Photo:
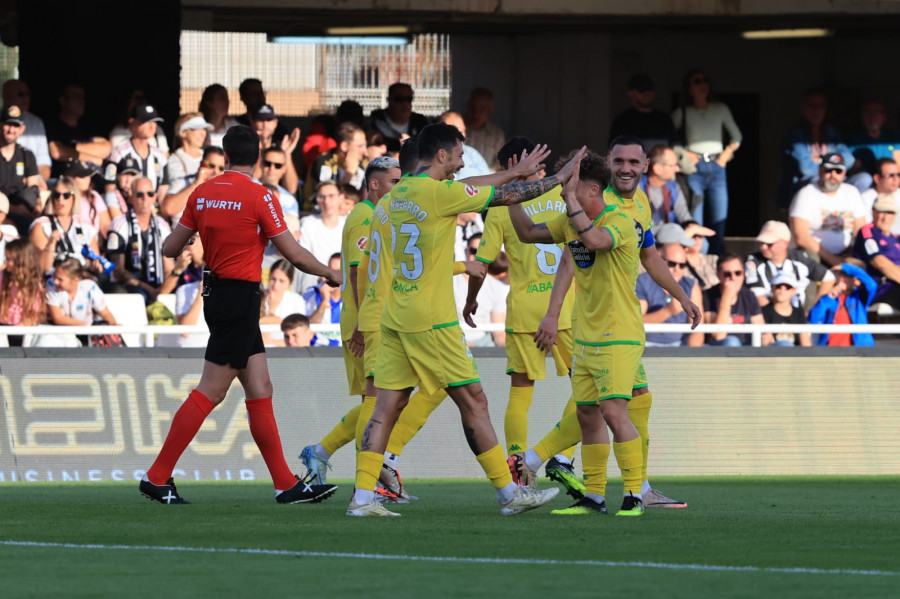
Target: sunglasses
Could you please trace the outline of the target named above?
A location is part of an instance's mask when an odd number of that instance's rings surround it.
[[[216,165],[209,162],[203,162],[203,167],[210,169],[215,169],[219,171],[220,172],[224,172],[226,169],[225,165]]]
[[[72,192],[64,192],[52,191],[50,195],[52,199],[69,199],[73,196]]]
[[[271,168],[280,169],[284,167],[285,163],[280,163],[264,160],[262,165],[266,168]]]
[[[844,173],[846,169],[840,168],[825,168],[824,171],[825,174],[840,173]]]
[[[151,191],[143,192],[145,191],[140,191],[135,193],[135,197],[138,198],[142,198],[146,197],[151,198],[155,197],[156,193],[155,191]]]
[[[411,95],[405,95],[403,96],[393,96],[392,95],[391,100],[395,102],[407,102],[411,103],[413,100],[413,96]]]
[[[687,262],[678,262],[667,260],[667,263],[668,267],[673,268],[678,268],[683,269],[687,266]]]
[[[743,276],[744,272],[743,270],[740,270],[736,271],[722,271],[722,278],[734,278],[738,277]]]
[[[782,283],[782,284],[775,285],[773,288],[775,289],[786,290],[791,290],[794,288],[793,287],[787,284]]]
[[[881,177],[889,179],[900,177],[900,173],[894,172],[892,173],[884,173],[880,174]]]

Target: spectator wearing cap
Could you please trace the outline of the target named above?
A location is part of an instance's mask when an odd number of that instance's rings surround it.
[[[131,185],[135,177],[141,174],[140,164],[133,156],[127,155],[117,163],[108,162],[104,170],[105,189],[104,200],[108,208],[111,220],[127,211],[130,201]]]
[[[689,204],[683,190],[676,180],[676,176],[680,169],[677,156],[673,148],[661,145],[654,145],[647,154],[649,165],[647,173],[643,175],[639,186],[647,194],[651,209],[651,229],[655,234],[664,223],[684,223],[692,220]]]
[[[280,183],[288,163],[288,158],[284,151],[276,147],[269,147],[262,152],[261,161],[262,167],[259,179],[260,183],[277,188],[279,201],[284,215],[292,215],[299,218],[299,205],[297,199],[285,188]]]
[[[223,85],[215,83],[206,87],[202,93],[198,108],[203,117],[212,127],[209,133],[208,144],[213,146],[222,147],[222,141],[227,130],[231,127],[240,123],[234,118],[229,116],[230,103],[227,89]]]
[[[110,132],[108,136],[113,149],[123,141],[131,137],[131,130],[129,124],[129,120],[134,113],[136,106],[147,103],[144,93],[141,89],[130,89],[126,95],[124,104],[119,121]],[[158,127],[156,135],[148,140],[149,144],[156,146],[168,156],[169,150],[168,140]]]
[[[815,256],[824,263],[832,266],[840,264],[842,256],[847,253],[855,235],[866,222],[866,211],[858,190],[845,182],[847,169],[845,159],[841,154],[833,152],[824,155],[819,166],[819,178],[798,191],[789,208],[790,224],[796,246]]]
[[[139,163],[141,174],[152,182],[157,193],[157,199],[165,196],[168,190],[169,184],[166,166],[168,161],[166,152],[150,142],[156,137],[158,123],[163,122],[154,106],[147,104],[140,104],[135,106],[128,121],[130,136],[114,146],[110,155],[110,161],[117,164],[126,156],[131,156]]]
[[[477,149],[468,144],[466,139],[463,143],[464,166],[454,175],[455,180],[459,180],[466,179],[471,177],[489,175],[492,171],[486,160]],[[451,111],[446,111],[440,115],[439,120],[444,123],[456,127],[465,138],[467,134],[467,128],[462,116],[455,112]]]
[[[692,245],[686,248],[689,275],[695,278],[703,291],[715,286],[719,283],[717,272],[718,256],[714,254],[707,254],[704,249],[707,244],[707,238],[713,236],[714,232],[710,229],[702,226],[693,221],[689,221],[683,224],[686,237],[692,241]]]
[[[399,151],[402,138],[417,135],[429,122],[426,116],[412,111],[412,105],[414,97],[412,87],[406,83],[398,82],[388,86],[387,108],[374,110],[370,116],[371,127],[381,132],[384,137],[389,152]]]
[[[891,231],[895,223],[898,203],[892,194],[879,195],[873,206],[873,221],[862,227],[855,237],[853,248],[853,256],[865,263],[868,274],[880,282],[872,302],[889,304],[894,310],[900,310],[900,238]]]
[[[764,324],[760,306],[754,293],[744,286],[744,263],[741,257],[733,253],[726,253],[719,259],[717,273],[720,283],[703,293],[704,310],[704,322],[715,324]],[[707,335],[708,345],[727,346],[750,345],[750,334],[743,334],[716,332]]]
[[[116,286],[111,288],[111,292],[140,293],[148,305],[155,301],[166,278],[168,278],[174,267],[173,259],[163,256],[162,249],[165,238],[170,234],[171,230],[167,222],[152,212],[156,201],[156,193],[150,180],[145,177],[137,177],[132,184],[132,204],[126,213],[117,217],[111,222],[107,244],[107,254],[115,266],[113,275]]]
[[[866,272],[864,263],[854,258],[846,258],[842,263],[831,268],[836,278],[836,282],[830,293],[820,298],[809,312],[809,320],[810,324],[868,324],[868,308],[872,303],[879,284]],[[816,344],[820,346],[875,346],[874,337],[869,333],[832,333],[818,335]]]
[[[498,153],[506,142],[506,134],[500,126],[491,121],[495,111],[494,98],[493,94],[488,88],[478,87],[471,91],[467,100],[464,118],[467,130],[467,143],[472,147],[478,150],[487,161],[489,168],[493,171],[504,169],[508,166],[498,162]]]
[[[70,83],[63,87],[58,98],[60,110],[56,118],[47,121],[46,126],[49,151],[52,161],[51,177],[58,177],[63,173],[66,163],[70,160],[80,160],[98,171],[111,152],[111,143],[84,121],[86,102],[85,87],[76,83]]]
[[[777,197],[777,204],[783,208],[788,206],[799,190],[810,183],[817,181],[820,177],[822,160],[826,155],[836,153],[841,155],[843,165],[853,165],[855,158],[849,147],[845,144],[837,127],[825,122],[828,108],[827,98],[823,91],[818,89],[811,89],[805,92],[801,108],[801,121],[788,130],[785,136],[783,151],[782,178]]]
[[[874,186],[864,191],[861,195],[864,205],[867,209],[867,222],[871,222],[873,205],[879,195],[885,194],[892,195],[900,205],[900,165],[892,158],[881,158],[876,163],[875,171],[873,175]],[[900,235],[900,221],[895,220],[892,231],[896,235]]]
[[[635,292],[641,306],[644,323],[669,323],[680,324],[688,322],[688,317],[677,301],[673,301],[672,296],[657,284],[648,273],[644,272],[638,276],[635,288]],[[667,264],[670,272],[678,284],[695,305],[702,305],[702,292],[696,280],[686,275],[688,263],[684,246],[680,243],[670,243],[661,247],[659,251],[661,257]],[[702,346],[704,338],[702,333],[646,333],[646,346]]]
[[[336,136],[338,141],[337,147],[321,155],[313,162],[306,179],[304,196],[312,201],[313,195],[318,185],[325,181],[332,181],[338,184],[349,184],[358,189],[363,188],[365,177],[365,170],[368,164],[366,156],[366,134],[360,127],[353,123],[348,122],[342,124],[338,129]],[[307,204],[306,209],[310,209],[314,207]]]
[[[794,298],[796,293],[803,287],[790,272],[778,272],[771,281],[772,294],[771,301],[762,307],[762,314],[766,324],[808,324],[803,308],[797,306]],[[778,332],[780,333],[763,333],[762,345],[789,346],[811,346],[811,333]]]
[[[64,171],[64,176],[68,177],[74,181],[77,189],[77,196],[73,211],[100,233],[103,238],[106,237],[111,218],[106,204],[103,198],[92,186],[92,178],[97,172],[81,160],[73,159],[68,162]]]
[[[260,158],[254,170],[254,178],[259,179],[262,169],[262,152],[271,147],[276,147],[281,149],[289,159],[285,163],[285,168],[281,176],[280,184],[291,193],[295,194],[299,187],[300,180],[292,157],[300,139],[300,129],[295,127],[290,133],[281,125],[273,107],[267,103],[255,108],[251,116],[250,125],[257,133],[260,139]]]
[[[779,273],[789,273],[795,280],[796,293],[791,295],[796,307],[807,308],[819,298],[829,292],[834,283],[834,276],[824,265],[810,258],[802,250],[790,249],[791,233],[787,224],[777,221],[769,221],[764,224],[756,238],[760,245],[760,250],[747,257],[745,264],[746,273],[745,283],[756,295],[761,306],[766,306],[773,298],[773,280]],[[813,282],[818,286],[813,298],[807,303],[806,290]]]
[[[609,139],[611,140],[620,135],[630,134],[640,138],[646,150],[658,145],[671,147],[678,143],[676,131],[669,115],[653,107],[656,96],[655,85],[651,78],[645,73],[634,73],[627,82],[627,95],[630,103],[630,107],[615,117],[610,128]]]
[[[181,115],[175,124],[175,138],[174,145],[176,149],[169,157],[166,169],[170,186],[166,195],[160,202],[160,213],[165,217],[174,219],[180,216],[191,193],[201,184],[210,178],[212,172],[208,169],[200,170],[205,145],[212,127],[198,111]]]
[[[20,79],[9,79],[3,85],[2,90],[3,106],[18,106],[25,128],[19,140],[20,145],[34,153],[39,174],[44,182],[50,179],[51,171],[51,159],[44,122],[37,116],[29,112],[31,97],[30,89],[27,83]]]
[[[21,234],[25,234],[34,218],[40,214],[41,208],[38,187],[40,179],[36,161],[33,153],[17,142],[26,128],[21,109],[15,105],[7,105],[0,114],[0,128],[2,128],[2,145],[0,145],[0,191],[8,197],[10,204],[9,218],[13,220]]]

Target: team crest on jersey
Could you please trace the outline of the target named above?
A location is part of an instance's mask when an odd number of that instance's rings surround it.
[[[638,247],[641,248],[644,246],[645,235],[645,231],[643,226],[636,220],[634,220],[634,225],[638,240]]]
[[[594,251],[589,249],[580,241],[575,241],[568,244],[575,265],[581,268],[588,268],[594,264],[596,255]]]
[[[357,240],[356,244],[360,250],[364,250],[366,246],[368,239],[366,236],[362,236]]]
[[[479,194],[480,190],[476,187],[471,185],[466,185],[465,189],[465,193],[466,193],[468,197],[473,197]]]

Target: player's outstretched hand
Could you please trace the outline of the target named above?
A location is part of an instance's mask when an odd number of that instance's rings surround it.
[[[583,146],[555,175],[560,183],[565,184],[573,175],[580,162],[586,153],[587,151],[587,146]]]
[[[515,156],[510,160],[514,160],[512,169],[517,178],[528,178],[546,167],[544,161],[550,156],[550,151],[546,144],[537,144],[530,153],[527,150],[523,152],[520,161]]]
[[[553,346],[557,344],[558,326],[558,318],[553,316],[547,315],[542,320],[534,336],[534,340],[538,348],[545,352],[549,351]]]
[[[472,316],[476,313],[478,305],[477,301],[467,301],[463,309],[462,313],[464,321],[472,328],[477,328]]]

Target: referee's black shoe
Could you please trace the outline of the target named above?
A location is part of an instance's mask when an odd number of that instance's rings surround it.
[[[310,503],[317,503],[326,499],[336,492],[338,488],[337,485],[329,484],[317,484],[311,485],[307,482],[297,477],[297,483],[289,489],[281,492],[276,495],[276,502],[283,504]]]
[[[150,482],[145,476],[140,482],[139,487],[140,492],[146,497],[151,500],[166,504],[190,504],[190,502],[182,498],[178,493],[173,478],[169,479],[165,485],[156,485]]]

